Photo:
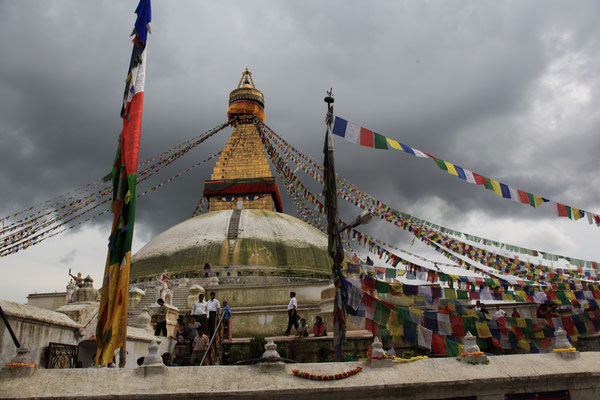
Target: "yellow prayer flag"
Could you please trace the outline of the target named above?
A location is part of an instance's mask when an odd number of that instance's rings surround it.
[[[393,309],[389,314],[386,328],[389,330],[392,335],[394,343],[398,343],[402,342],[403,330],[402,326],[398,323],[397,314]]]
[[[535,207],[537,207],[543,203],[544,202],[543,198],[537,195],[533,195],[535,202]]]
[[[537,338],[544,339],[545,337],[543,330],[539,330],[539,331],[534,332],[534,337]]]
[[[390,146],[391,147],[395,149],[403,151],[403,149],[400,145],[396,140],[385,137],[387,142]]]
[[[489,179],[490,182],[493,188],[493,190],[497,195],[502,196],[502,190],[499,182],[492,179]]]
[[[517,327],[522,328],[526,328],[527,326],[527,324],[525,318],[516,318],[516,321]]]
[[[491,337],[491,333],[488,326],[486,322],[476,322],[477,336],[480,338],[489,338]]]
[[[424,310],[422,309],[411,307],[409,307],[409,312],[413,314],[419,315],[420,316],[424,316]],[[417,297],[416,295],[415,297]]]
[[[446,166],[447,170],[448,173],[453,175],[458,176],[458,174],[456,170],[454,165],[448,162],[444,161],[443,161]]]
[[[530,344],[528,341],[524,340],[519,340],[518,343],[518,347],[527,351],[528,353],[530,350]]]

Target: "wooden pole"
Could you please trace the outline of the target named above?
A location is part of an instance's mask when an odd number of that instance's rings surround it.
[[[341,297],[342,276],[341,275],[341,264],[344,259],[344,255],[339,228],[338,212],[337,205],[337,186],[336,182],[337,178],[335,171],[333,138],[332,137],[333,113],[333,106],[334,100],[331,88],[324,99],[328,106],[326,118],[326,134],[324,148],[324,161],[323,165],[324,171],[325,201],[327,216],[328,248],[329,254],[333,262],[332,267],[332,275],[335,291],[333,312],[334,328],[334,361],[339,362],[343,361],[343,354],[342,345],[345,338],[345,310],[343,304],[340,303]]]

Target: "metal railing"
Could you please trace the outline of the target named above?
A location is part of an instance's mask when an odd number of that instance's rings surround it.
[[[224,317],[224,313],[221,313],[220,319],[210,340],[209,345],[207,350],[204,354],[201,363],[200,361],[200,366],[213,364],[216,360],[217,356],[217,352],[219,351],[221,344],[223,340],[224,332],[224,327],[223,323]]]

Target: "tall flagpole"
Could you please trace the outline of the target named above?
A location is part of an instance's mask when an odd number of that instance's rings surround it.
[[[336,177],[334,161],[334,148],[332,135],[333,115],[333,106],[334,100],[331,88],[324,99],[328,106],[325,122],[326,124],[326,134],[323,152],[324,152],[324,182],[325,202],[328,226],[327,225],[328,239],[328,248],[329,254],[333,262],[332,269],[332,276],[335,289],[333,313],[334,327],[334,361],[339,362],[343,361],[343,356],[342,345],[345,340],[346,325],[345,310],[341,301],[342,289],[342,283],[341,264],[344,259],[344,255],[339,228],[338,218]]]

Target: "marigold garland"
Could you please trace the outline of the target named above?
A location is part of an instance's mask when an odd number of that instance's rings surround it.
[[[384,350],[384,354],[379,356],[372,356],[372,348],[369,348],[369,349],[366,354],[367,356],[367,362],[370,362],[371,360],[390,359],[395,359],[396,357],[392,355],[388,355]]]
[[[37,364],[35,363],[27,363],[17,362],[13,362],[11,363],[7,363],[6,362],[5,367],[37,367]]]
[[[295,369],[291,371],[293,375],[306,379],[321,381],[328,381],[344,379],[357,374],[362,370],[362,367],[358,366],[351,370],[346,371],[342,373],[334,374],[311,374],[307,372]]]
[[[553,349],[553,352],[571,352],[576,351],[576,348],[572,347],[571,348],[559,349]]]
[[[416,356],[408,359],[400,358],[398,357],[394,358],[394,361],[404,363],[411,362],[422,359],[427,359],[430,357],[426,356]]]
[[[484,355],[484,353],[480,351],[481,352],[474,352],[464,353],[460,353],[460,356],[475,356]]]

